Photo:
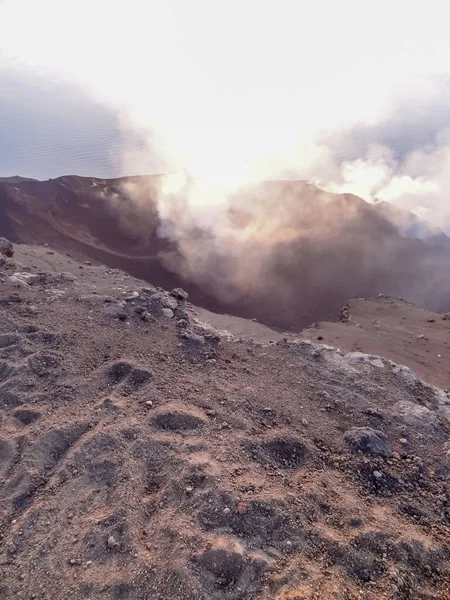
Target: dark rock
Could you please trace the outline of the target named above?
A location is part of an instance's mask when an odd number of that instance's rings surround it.
[[[141,313],[140,317],[143,322],[154,322],[156,321],[156,317],[147,311],[146,310],[142,313]]]
[[[365,569],[361,569],[358,574],[359,577],[362,581],[367,582],[371,580],[371,575],[369,571]]]
[[[164,292],[158,292],[151,296],[151,300],[152,304],[156,304],[160,308],[168,308],[172,310],[176,309],[178,305],[177,301],[175,298],[168,295]]]
[[[339,313],[339,317],[340,321],[344,322],[348,322],[350,318],[350,308],[348,304],[346,304],[341,310]]]
[[[105,315],[107,319],[112,319],[112,320],[116,319],[121,321],[125,321],[127,318],[127,314],[120,305],[116,304],[117,305],[112,305],[108,306],[105,310]]]
[[[187,303],[181,301],[178,307],[174,312],[177,319],[178,320],[184,320],[189,323],[190,319],[188,311],[185,305]]]
[[[354,427],[345,433],[344,437],[347,442],[354,451],[360,451],[369,454],[387,456],[389,455],[389,449],[386,435],[382,431],[373,429],[368,427]]]
[[[200,336],[194,333],[191,330],[187,329],[185,330],[181,331],[180,336],[190,344],[194,346],[200,347],[204,346],[205,342],[204,336]]]
[[[109,536],[107,541],[108,547],[114,549],[119,547],[120,545],[112,535],[110,536]]]
[[[170,292],[170,296],[171,296],[181,301],[183,300],[187,300],[188,296],[187,292],[181,288],[175,288]]]
[[[0,237],[0,254],[2,254],[7,257],[11,257],[14,255],[14,251],[13,244],[8,240],[6,238]]]

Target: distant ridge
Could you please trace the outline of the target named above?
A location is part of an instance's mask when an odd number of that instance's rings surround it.
[[[416,216],[395,213],[384,205],[373,205],[354,195],[328,193],[305,181],[269,181],[241,191],[230,210],[230,218],[237,229],[245,229],[257,214],[263,226],[276,227],[268,246],[263,235],[241,250],[249,260],[237,263],[235,252],[215,252],[206,235],[191,239],[197,246],[197,258],[189,265],[175,240],[161,237],[156,199],[162,175],[111,179],[69,176],[43,181],[15,177],[0,179],[0,234],[17,243],[48,245],[79,260],[97,261],[167,289],[181,286],[189,292],[193,303],[215,312],[256,319],[260,322],[283,331],[298,331],[316,321],[333,320],[349,298],[373,297],[380,293],[400,297],[437,312],[450,311],[450,240],[443,232],[422,227]],[[137,206],[128,195],[125,183],[141,186],[146,200],[144,205]],[[247,269],[245,278],[235,276],[241,267]]]
[[[401,234],[407,237],[423,239],[430,243],[439,243],[441,242],[450,244],[450,239],[442,228],[427,221],[410,211],[385,201],[378,200],[371,205],[383,216],[395,225]]]
[[[19,184],[24,182],[28,182],[32,181],[37,182],[38,180],[36,179],[18,176],[19,175],[14,175],[16,176],[8,177],[0,177],[0,183],[15,184]]]

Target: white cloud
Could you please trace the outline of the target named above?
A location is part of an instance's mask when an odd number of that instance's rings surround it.
[[[136,129],[145,141],[138,151],[133,147],[123,158],[125,168],[134,171],[151,169],[155,150],[168,166],[184,165],[210,181],[229,184],[250,178],[274,177],[280,174],[322,180],[325,184],[369,198],[377,196],[410,206],[434,207],[443,216],[448,208],[435,206],[449,179],[448,131],[438,132],[431,148],[413,149],[400,158],[392,148],[372,141],[355,158],[342,160],[323,141],[359,125],[376,128],[399,103],[421,105],[430,97],[439,96],[440,88],[436,76],[450,72],[450,39],[445,17],[447,4],[442,0],[419,3],[381,0],[371,5],[355,0],[317,0],[218,1],[202,0],[130,0],[126,3],[104,0],[4,0],[0,5],[0,64],[43,69],[49,73],[70,78],[116,109],[124,127]],[[202,187],[202,197],[207,204],[209,198]]]

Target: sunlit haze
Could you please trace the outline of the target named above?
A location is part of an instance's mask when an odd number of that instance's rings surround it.
[[[183,168],[213,184],[233,186],[238,182],[266,178],[304,178],[317,181],[329,189],[350,191],[371,200],[377,197],[402,204],[420,212],[434,210],[436,222],[447,213],[438,203],[450,176],[448,113],[426,136],[413,135],[410,144],[411,127],[425,129],[429,110],[445,111],[450,69],[450,42],[444,1],[421,3],[381,1],[369,4],[353,0],[304,2],[300,0],[234,1],[181,0],[112,2],[105,0],[4,0],[0,5],[0,67],[26,73],[37,69],[49,77],[69,80],[82,86],[97,100],[114,110],[123,129],[138,133],[140,145],[127,148],[119,158],[122,173],[150,172],[156,169],[176,170]],[[400,127],[395,144],[379,130],[388,130],[391,119]]]

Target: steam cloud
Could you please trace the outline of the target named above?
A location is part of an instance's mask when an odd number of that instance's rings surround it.
[[[353,194],[333,194],[304,181],[269,181],[243,186],[230,192],[223,204],[214,204],[209,214],[202,211],[197,217],[192,211],[191,195],[198,198],[197,181],[176,174],[160,177],[140,178],[123,184],[119,215],[123,226],[136,237],[140,231],[144,241],[156,230],[168,243],[160,252],[158,257],[168,270],[181,276],[190,287],[194,284],[207,295],[206,303],[209,307],[247,317],[251,316],[280,329],[300,329],[315,320],[334,319],[339,309],[350,297],[375,295],[381,292],[404,297],[438,311],[449,310],[450,273],[448,261],[450,244],[440,246],[439,229],[427,233],[436,236],[436,245],[400,235],[397,227],[412,225],[401,212],[395,226],[383,217],[390,213],[375,210]],[[195,295],[193,301],[205,304],[205,299]]]
[[[275,3],[230,1],[226,3],[131,0],[126,9],[104,0],[81,0],[68,4],[53,0],[5,0],[0,7],[0,65],[7,69],[15,60],[76,81],[97,98],[115,109],[123,128],[136,133],[136,143],[124,151],[119,169],[125,174],[167,171],[166,177],[128,181],[122,191],[133,203],[115,202],[125,226],[143,237],[154,224],[170,246],[163,256],[166,265],[226,302],[256,302],[270,287],[289,323],[300,295],[307,311],[317,300],[311,290],[319,288],[345,300],[352,292],[353,280],[359,281],[354,291],[377,292],[381,283],[393,292],[408,288],[415,300],[430,304],[431,285],[413,289],[417,268],[411,247],[400,248],[394,240],[380,251],[380,243],[395,236],[350,195],[355,194],[369,201],[383,200],[412,211],[450,232],[450,205],[445,198],[450,180],[450,45],[445,20],[438,17],[441,1],[418,7],[402,0],[395,3],[381,2],[370,8],[354,0],[338,3],[322,0],[305,8],[301,2],[286,0]],[[30,16],[17,37],[10,25],[24,13]],[[392,266],[392,257],[405,253],[401,269]],[[297,264],[295,285],[292,281],[292,264]],[[79,30],[84,31],[82,48],[79,43]],[[57,25],[69,21],[71,29]],[[315,182],[321,191],[305,182]]]

